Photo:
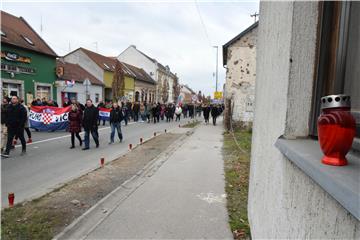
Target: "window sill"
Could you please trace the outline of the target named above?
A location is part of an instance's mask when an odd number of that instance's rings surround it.
[[[357,219],[360,220],[360,157],[359,153],[352,152],[348,153],[347,158],[349,164],[346,166],[338,167],[321,164],[321,159],[323,154],[317,141],[309,139],[304,139],[288,140],[280,137],[276,142],[275,145],[280,151],[283,154],[292,162],[297,166],[307,175],[311,178],[336,200]]]

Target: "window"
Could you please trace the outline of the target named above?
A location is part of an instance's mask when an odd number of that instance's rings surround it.
[[[98,103],[99,101],[99,94],[97,92],[95,95],[95,103]]]
[[[315,83],[313,105],[313,114],[310,126],[312,135],[317,136],[317,130],[316,121],[320,113],[320,98],[327,95],[344,93],[351,97],[352,107],[352,113],[356,119],[357,127],[357,132],[356,137],[360,137],[360,82],[358,78],[360,74],[360,31],[359,27],[360,23],[360,15],[356,13],[360,12],[360,2],[322,2],[321,6],[323,13],[322,17],[320,37],[319,41],[320,45],[318,55],[317,79]]]
[[[105,63],[102,64],[108,69],[110,69],[110,67]]]
[[[33,45],[34,45],[34,44],[31,39],[27,37],[22,35],[23,38],[28,44]]]
[[[21,98],[22,98],[21,94],[21,84],[5,83],[3,83],[2,90],[3,97],[6,97],[17,96]]]
[[[43,99],[44,97],[47,100],[51,99],[51,87],[49,86],[44,86],[38,85],[36,88],[36,94],[37,98]]]

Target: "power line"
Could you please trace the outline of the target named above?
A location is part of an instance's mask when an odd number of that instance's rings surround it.
[[[197,10],[198,16],[199,14],[200,21],[205,33],[205,35],[208,41],[210,47],[212,47],[211,41],[209,36],[208,33],[207,29],[202,17],[197,1],[198,0],[194,0],[195,5]]]

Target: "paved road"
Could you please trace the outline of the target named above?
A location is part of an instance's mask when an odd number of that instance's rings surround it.
[[[152,136],[155,131],[162,132],[166,129],[178,127],[178,122],[167,123],[164,121],[156,124],[150,123],[131,123],[127,126],[122,128],[124,136],[123,144],[118,142],[112,145],[108,145],[110,133],[109,126],[99,128],[100,142],[100,146],[97,150],[91,137],[90,145],[91,149],[87,151],[82,151],[78,145],[75,149],[69,149],[70,145],[70,138],[69,133],[63,132],[33,132],[33,143],[28,145],[26,156],[20,156],[21,146],[17,146],[15,150],[11,152],[11,158],[1,160],[1,167],[2,175],[1,179],[2,193],[2,207],[7,207],[7,195],[10,191],[15,193],[15,203],[35,198],[48,192],[64,183],[85,173],[98,166],[100,157],[105,157],[105,160],[112,160],[128,151],[128,147],[129,143],[135,144],[139,142],[140,137],[146,139]],[[185,123],[190,119],[184,119],[181,124]]]

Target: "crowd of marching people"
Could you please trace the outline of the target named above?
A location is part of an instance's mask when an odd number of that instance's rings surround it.
[[[96,107],[90,99],[86,100],[85,105],[81,104],[74,98],[65,100],[63,107],[71,107],[68,116],[68,127],[67,131],[71,134],[71,144],[70,149],[75,149],[75,137],[84,151],[90,149],[90,134],[95,142],[96,149],[99,147],[99,140],[98,125],[105,125],[105,119],[99,116],[99,111],[103,108],[109,109],[110,113],[108,120],[110,124],[111,131],[109,145],[115,142],[115,134],[116,132],[120,142],[123,141],[121,126],[122,120],[126,126],[129,121],[153,123],[155,124],[161,121],[171,122],[172,121],[180,121],[181,117],[186,118],[191,118],[200,117],[202,113],[206,124],[209,124],[210,114],[213,121],[213,125],[216,125],[216,119],[222,112],[224,108],[223,105],[196,104],[178,104],[170,103],[166,104],[156,103],[130,102],[104,101],[100,101]],[[9,157],[10,150],[13,149],[17,141],[20,140],[22,147],[22,155],[26,154],[26,144],[32,142],[31,133],[29,126],[29,107],[25,105],[24,101],[13,95],[11,98],[4,98],[1,107],[1,152],[3,157]],[[56,101],[41,99],[35,99],[30,106],[47,106],[58,107]],[[79,136],[83,129],[85,134],[83,139]],[[24,132],[26,132],[28,137],[26,142]]]

